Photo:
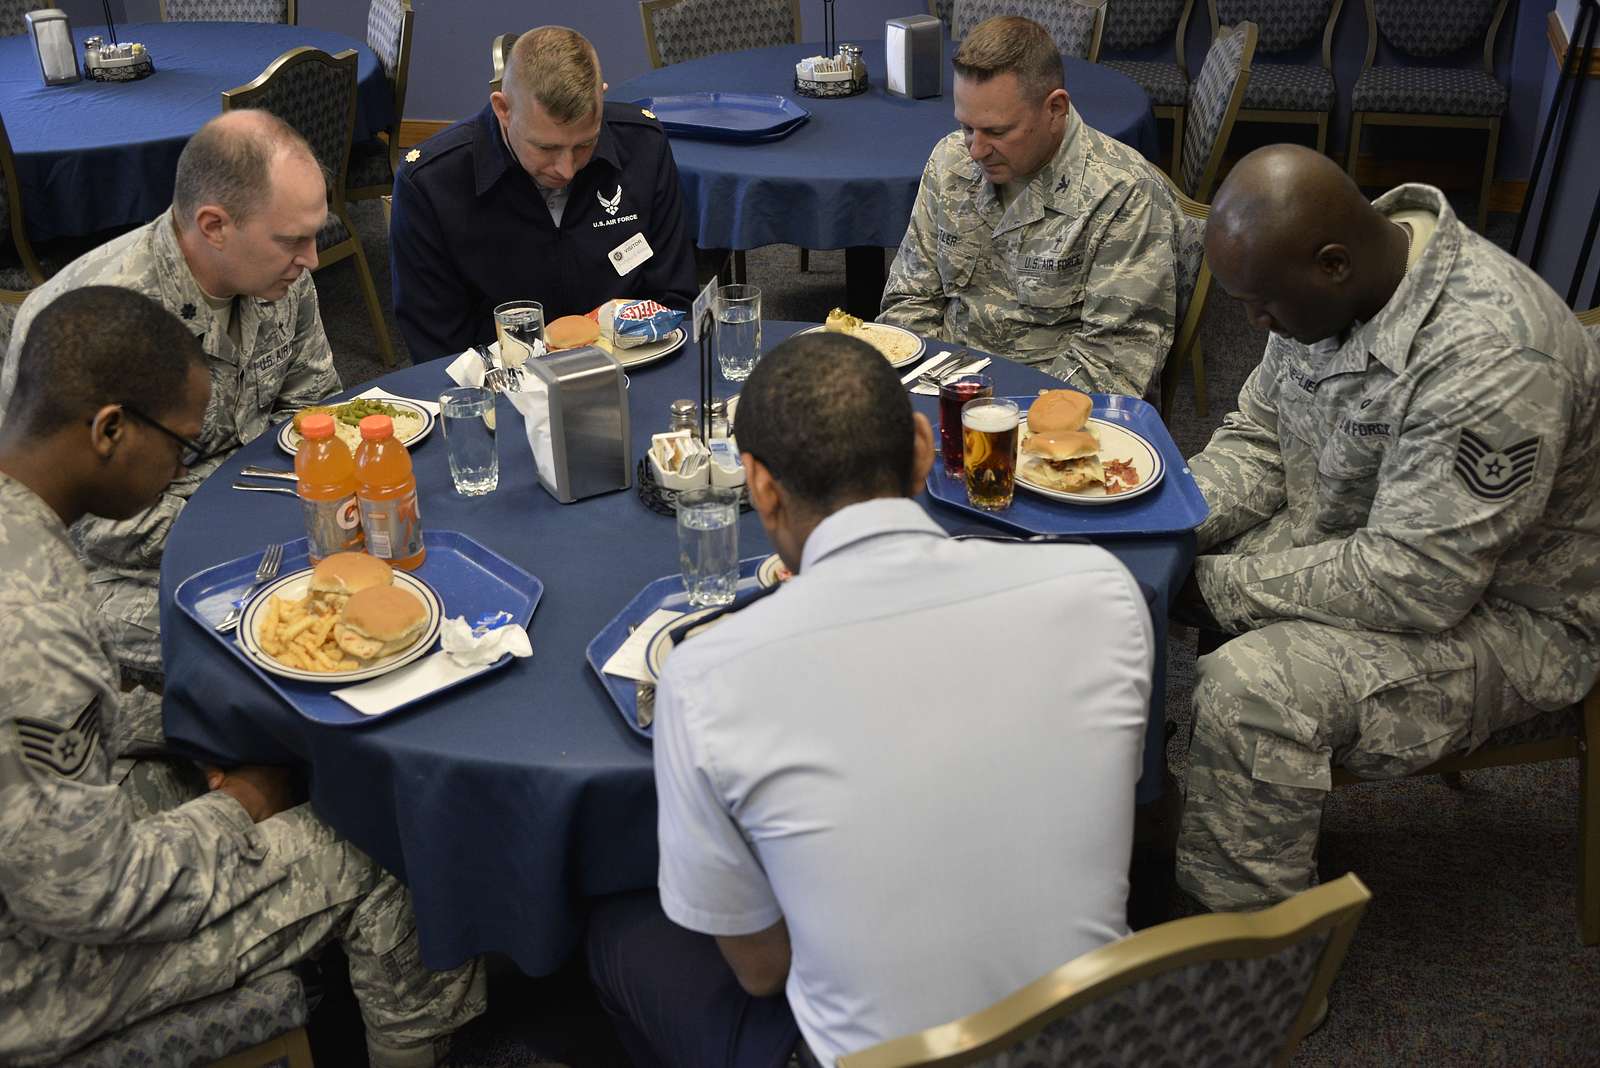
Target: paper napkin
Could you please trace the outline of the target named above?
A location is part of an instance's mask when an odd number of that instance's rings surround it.
[[[957,377],[964,375],[977,373],[988,367],[991,361],[988,357],[984,357],[965,364],[956,371],[951,373],[949,377]],[[915,386],[909,391],[916,394],[926,396],[937,396],[939,392],[938,385],[929,383]]]
[[[527,439],[538,469],[550,485],[556,482],[553,452],[553,436],[550,424],[548,398],[545,384],[533,373],[524,366],[521,378],[522,386],[520,390],[503,394],[523,417]],[[475,352],[468,350],[460,355],[447,366],[446,373],[458,386],[481,386],[486,369],[482,360]]]
[[[357,399],[396,400],[401,400],[418,405],[424,408],[437,418],[439,414],[439,404],[435,401],[406,397],[391,393],[379,387],[373,387],[364,392],[357,395]]]
[[[662,629],[681,617],[683,613],[665,609],[658,609],[634,628],[625,641],[607,661],[602,670],[606,674],[643,682],[654,681],[646,668],[646,654],[651,641]]]
[[[440,636],[441,648],[459,665],[467,667],[491,664],[507,653],[517,657],[527,657],[532,655],[531,643],[525,629],[517,624],[502,625],[485,631],[476,630],[467,623],[464,617],[455,617],[442,622]]]

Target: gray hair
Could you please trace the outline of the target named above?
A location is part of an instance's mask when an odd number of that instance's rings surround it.
[[[206,203],[222,207],[237,224],[270,199],[272,188],[272,166],[281,156],[298,154],[317,164],[327,182],[327,173],[303,136],[282,119],[260,108],[226,113],[207,122],[186,144],[178,160],[173,204],[180,227],[191,226],[196,211]]]

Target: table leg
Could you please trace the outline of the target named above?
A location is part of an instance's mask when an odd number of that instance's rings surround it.
[[[845,309],[851,314],[868,320],[875,319],[878,313],[887,276],[886,250],[876,246],[854,246],[845,248],[846,289]]]

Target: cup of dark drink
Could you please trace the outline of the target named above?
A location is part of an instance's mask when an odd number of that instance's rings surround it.
[[[963,434],[961,412],[965,403],[976,398],[993,396],[993,381],[988,375],[968,374],[943,383],[939,387],[940,415],[940,437],[942,461],[947,475],[960,478],[963,468]]]

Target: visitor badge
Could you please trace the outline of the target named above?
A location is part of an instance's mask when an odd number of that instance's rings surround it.
[[[609,260],[619,276],[625,276],[651,258],[653,251],[643,233],[637,233],[609,252]]]

